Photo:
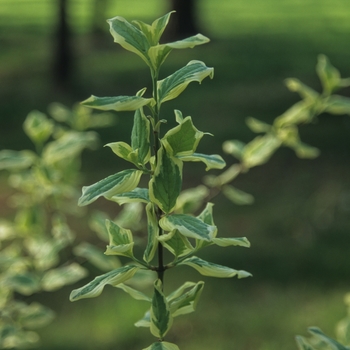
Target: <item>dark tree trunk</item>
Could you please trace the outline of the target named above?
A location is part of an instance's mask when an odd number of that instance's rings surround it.
[[[72,69],[72,62],[73,58],[72,51],[70,43],[70,39],[71,35],[68,24],[67,15],[67,10],[68,0],[57,0],[58,19],[57,24],[55,35],[55,42],[54,40],[56,46],[54,50],[55,55],[54,58],[53,74],[55,83],[60,87],[66,87],[69,81],[71,75]]]
[[[108,6],[109,0],[94,0],[93,12],[92,16],[92,33],[97,36],[105,34],[106,30],[108,27],[106,20],[107,19],[105,16]]]
[[[196,0],[171,0],[171,9],[177,11],[172,16],[169,26],[170,26],[168,34],[172,39],[182,39],[186,37],[198,34],[199,30],[198,31],[197,17]]]

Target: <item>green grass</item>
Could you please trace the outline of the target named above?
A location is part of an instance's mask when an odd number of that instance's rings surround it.
[[[254,195],[256,200],[252,207],[236,207],[219,197],[214,208],[220,236],[247,236],[253,244],[251,248],[216,249],[209,257],[204,251],[203,258],[252,272],[255,277],[244,281],[206,280],[206,287],[196,314],[177,319],[169,338],[178,341],[181,349],[295,350],[294,334],[305,334],[308,326],[316,325],[332,336],[333,326],[345,313],[341,298],[349,288],[348,233],[350,229],[349,214],[349,175],[350,123],[348,118],[323,116],[317,124],[302,128],[302,140],[321,148],[320,159],[312,161],[299,160],[288,150],[281,151],[266,165],[252,170],[237,180],[236,186]],[[164,106],[164,117],[172,118],[174,107],[181,109],[185,115],[192,115],[199,130],[214,132],[215,138],[205,137],[200,152],[209,147],[214,152],[221,152],[221,142],[232,137],[248,141],[254,136],[245,125],[244,120],[249,115],[269,122],[296,101],[298,97],[284,88],[283,79],[294,76],[319,89],[314,67],[318,53],[325,53],[344,76],[350,76],[350,53],[349,49],[350,25],[350,8],[347,0],[234,0],[198,0],[201,30],[213,40],[210,44],[191,50],[175,52],[162,72],[163,77],[196,57],[215,67],[214,81],[204,81],[201,86],[191,85],[178,101]],[[106,31],[106,38],[96,44],[89,35],[92,1],[71,0],[70,21],[74,35],[76,69],[70,89],[62,92],[51,83],[50,69],[53,56],[54,1],[2,0],[0,4],[0,148],[20,149],[31,145],[23,137],[20,126],[27,113],[34,108],[45,111],[49,102],[58,101],[70,105],[93,94],[100,96],[134,93],[148,83],[147,71],[138,57],[120,50]],[[40,331],[43,341],[42,350],[118,349],[127,350],[141,349],[153,341],[146,330],[138,331],[132,325],[143,313],[142,303],[133,302],[119,290],[108,289],[99,299],[87,300],[72,304],[67,301],[70,287],[59,293],[44,294],[44,301],[57,311],[57,320],[50,326]],[[167,11],[164,0],[113,0],[106,17],[121,16],[149,21]],[[96,161],[100,162],[99,172],[108,175],[115,157],[103,148],[85,155],[83,164],[90,177],[97,180]],[[102,132],[102,144],[130,137],[131,114],[119,114],[117,128]],[[205,169],[191,165],[185,175],[185,186],[197,184]],[[189,279],[198,280],[199,276],[182,271]],[[113,212],[116,206],[100,203]],[[1,196],[2,214],[4,206],[5,196]]]

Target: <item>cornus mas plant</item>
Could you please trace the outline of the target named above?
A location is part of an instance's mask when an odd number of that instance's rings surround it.
[[[247,238],[218,238],[213,218],[213,203],[208,203],[202,208],[196,207],[195,198],[204,198],[207,192],[200,186],[190,191],[192,199],[188,197],[189,190],[182,191],[182,178],[184,162],[204,162],[206,170],[223,168],[225,163],[221,156],[196,153],[199,142],[206,133],[199,131],[194,125],[191,116],[184,117],[180,110],[175,110],[176,126],[164,132],[167,120],[161,118],[161,108],[164,103],[179,96],[191,82],[199,82],[208,77],[213,78],[213,70],[200,61],[192,61],[166,78],[159,80],[160,67],[173,49],[184,49],[207,43],[209,39],[200,34],[182,40],[164,44],[158,43],[170,19],[171,12],[149,24],[138,21],[129,22],[120,16],[108,20],[113,40],[127,50],[139,55],[149,68],[152,82],[153,90],[150,97],[144,97],[146,89],[142,89],[133,96],[103,97],[92,96],[83,102],[83,105],[101,110],[134,111],[134,121],[131,134],[131,143],[114,142],[107,145],[117,156],[131,163],[133,167],[114,174],[92,185],[84,187],[79,202],[79,206],[85,206],[102,197],[121,205],[136,202],[143,203],[147,222],[145,248],[142,258],[135,256],[133,251],[134,243],[133,234],[129,228],[123,227],[108,219],[105,223],[110,241],[104,254],[122,256],[130,258],[130,263],[100,276],[81,288],[72,291],[70,301],[99,296],[106,285],[117,287],[128,293],[137,300],[144,300],[150,304],[143,319],[137,322],[135,326],[148,327],[157,340],[146,349],[159,349],[176,350],[177,346],[164,340],[176,316],[194,312],[205,282],[186,282],[167,296],[164,292],[164,275],[167,270],[182,265],[190,266],[203,275],[222,278],[251,276],[248,272],[219,265],[206,261],[196,256],[197,252],[209,245],[250,247]],[[153,296],[149,296],[126,283],[143,270],[150,271],[154,276]],[[138,187],[142,175],[149,179],[147,188]],[[188,208],[202,210],[198,216],[189,213]],[[169,261],[165,261],[165,249],[174,256]]]

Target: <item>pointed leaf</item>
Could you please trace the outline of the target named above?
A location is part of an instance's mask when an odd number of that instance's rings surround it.
[[[146,207],[147,220],[148,238],[147,246],[144,253],[143,257],[144,261],[148,262],[149,263],[153,258],[157,249],[158,245],[159,228],[154,206],[152,203],[148,203]]]
[[[194,153],[190,155],[183,155],[177,156],[180,160],[185,161],[198,162],[202,162],[206,165],[206,169],[205,170],[207,171],[211,169],[220,169],[225,168],[226,164],[222,157],[219,155],[213,154],[215,155],[209,155],[198,153]]]
[[[170,311],[168,303],[163,293],[162,288],[162,284],[160,280],[157,280],[154,285],[154,292],[152,300],[151,309],[151,324],[150,329],[152,334],[156,337],[163,339],[164,335],[168,332],[172,324],[173,320]]]
[[[165,239],[163,240],[164,235],[159,237],[159,239],[164,247],[170,251],[175,257],[178,257],[191,253],[194,249],[191,244],[185,236],[181,234],[178,230],[173,230],[175,231],[171,231],[171,235],[170,235],[169,239]]]
[[[170,310],[173,317],[190,313],[195,311],[198,302],[201,294],[204,287],[204,282],[201,281],[196,284],[187,292],[169,301],[170,306]]]
[[[25,132],[29,137],[35,144],[41,144],[45,142],[50,137],[53,132],[54,128],[54,123],[46,117],[46,115],[38,111],[32,111],[27,117],[24,122],[23,127]]]
[[[24,151],[5,150],[1,150],[0,153],[0,170],[6,169],[11,170],[20,170],[28,168],[34,163],[37,157],[34,152],[24,150]]]
[[[245,167],[249,168],[266,163],[277,149],[281,146],[281,141],[275,136],[271,134],[265,134],[267,135],[257,137],[250,142],[246,145],[243,151],[242,158],[243,164],[244,162]]]
[[[238,140],[228,140],[230,141],[225,141],[223,144],[223,151],[226,153],[231,155],[240,160],[242,159],[243,151],[246,145],[246,144]]]
[[[307,99],[313,101],[315,101],[319,96],[319,94],[314,90],[304,84],[297,79],[291,78],[285,80],[286,86],[287,86],[289,90],[299,93],[299,94],[303,99]]]
[[[166,231],[170,231],[177,230],[183,235],[187,237],[200,239],[201,240],[210,241],[212,238],[216,230],[216,226],[209,225],[205,223],[201,220],[195,217],[183,214],[175,214],[173,215],[165,216],[159,221],[159,225]]]
[[[132,149],[131,146],[124,142],[115,142],[104,145],[111,148],[113,152],[114,153],[121,158],[132,163],[136,165],[138,165],[138,152]]]
[[[146,301],[151,302],[151,298],[146,295],[143,293],[133,288],[122,283],[121,283],[116,286],[116,287],[121,289],[125,292],[127,293],[136,300]]]
[[[199,61],[190,61],[187,65],[174,73],[168,77],[158,82],[158,91],[160,104],[161,103],[175,98],[183,92],[189,83],[196,81],[200,83],[204,78],[208,77],[213,78],[213,68],[206,67],[204,63]]]
[[[182,167],[183,165],[181,161],[167,154],[166,149],[162,148],[158,152],[158,163],[153,176],[149,184],[149,194],[151,201],[157,204],[163,212],[168,213],[172,211],[176,204],[176,201],[181,191],[182,183]]]
[[[318,62],[316,68],[317,73],[321,81],[323,87],[326,93],[330,94],[335,90],[341,86],[341,77],[339,71],[333,66],[332,65],[329,60],[325,55],[319,55],[318,60]]]
[[[135,266],[125,266],[120,268],[113,270],[103,275],[97,277],[86,285],[78,289],[73,290],[70,295],[70,301],[74,301],[85,298],[90,298],[99,296],[102,292],[104,288],[107,284],[114,286],[116,286],[120,283],[122,283],[132,278],[139,268]]]
[[[169,21],[171,14],[175,12],[176,11],[171,11],[165,15],[155,20],[152,24],[153,25],[149,25],[141,21],[133,21],[140,29],[147,38],[150,45],[153,46],[157,45]]]
[[[217,245],[222,247],[235,246],[250,247],[250,243],[246,237],[241,237],[239,238],[213,238],[213,243]]]
[[[102,250],[87,242],[83,242],[76,246],[73,251],[76,256],[82,257],[98,268],[103,271],[109,271],[113,269],[117,268],[121,266],[119,259],[108,256],[106,256]]]
[[[162,142],[168,153],[174,156],[189,155],[194,153],[200,141],[204,134],[195,128],[192,122],[192,117],[188,116],[177,126],[168,131],[162,139]]]
[[[109,200],[113,201],[121,205],[128,203],[138,202],[147,203],[150,201],[148,193],[148,189],[144,188],[138,188],[138,187],[133,190],[129,192],[120,193],[120,194],[110,197]]]
[[[270,125],[252,117],[248,117],[246,120],[246,123],[247,125],[253,132],[258,133],[262,133],[269,132],[271,129],[271,125]]]
[[[134,122],[131,137],[131,146],[133,150],[138,151],[137,153],[138,159],[137,163],[141,165],[145,165],[149,161],[151,153],[150,148],[150,122],[144,114],[142,108],[135,111],[134,118]]]
[[[128,96],[106,97],[99,97],[92,95],[92,96],[80,103],[87,107],[88,107],[105,111],[109,110],[120,111],[134,111],[148,104],[152,103],[153,99],[151,98],[144,98],[140,96]]]
[[[145,350],[179,350],[178,346],[175,344],[167,342],[158,342],[154,343],[150,346],[146,348],[142,349]]]
[[[84,149],[88,148],[92,148],[95,146],[98,139],[98,135],[94,132],[80,132],[70,131],[64,133],[60,138],[47,144],[46,145],[43,150],[43,157],[44,161],[48,164],[54,164],[58,162],[62,161],[66,162],[76,157],[81,154]]]
[[[45,273],[41,281],[43,290],[48,291],[53,291],[57,290],[66,285],[75,283],[88,275],[88,271],[76,263],[72,263],[72,264],[54,269],[51,269]]]
[[[209,190],[206,186],[200,185],[199,186],[182,191],[179,196],[177,200],[176,207],[173,209],[178,213],[190,213],[194,212],[201,207],[203,201],[209,194]]]
[[[147,54],[150,47],[150,43],[148,41],[146,35],[142,31],[122,17],[118,16],[106,21],[110,26],[110,31],[113,37],[115,42],[119,44],[125,49],[129,51],[133,52],[139,56],[149,65],[150,65],[149,59]]]
[[[331,114],[342,115],[346,115],[344,114],[350,115],[350,98],[342,96],[337,95],[333,95],[328,98],[326,106],[325,111]]]
[[[108,231],[110,241],[105,253],[107,255],[117,255],[124,256],[133,257],[133,249],[134,243],[132,233],[129,229],[125,229],[119,226],[112,221],[106,219],[106,227]]]
[[[148,310],[145,314],[143,318],[138,321],[134,324],[137,327],[144,327],[149,328],[151,325],[151,319],[150,310]]]
[[[251,276],[251,274],[243,270],[235,270],[231,268],[224,266],[208,262],[197,257],[193,255],[193,257],[188,258],[178,264],[179,265],[187,265],[192,267],[198,271],[201,275],[220,278],[230,278],[236,276],[240,279]]]
[[[252,195],[238,189],[230,185],[226,185],[222,188],[222,192],[229,200],[238,205],[249,205],[253,203],[254,202],[254,198]]]
[[[125,192],[132,191],[138,184],[143,171],[131,169],[129,170],[125,170],[118,173],[110,176],[92,185],[88,186],[84,186],[82,190],[82,195],[79,199],[78,205],[83,206],[87,205],[98,199],[99,197],[103,196],[108,199],[113,196]]]
[[[302,123],[309,123],[313,120],[314,114],[310,112],[310,108],[314,103],[304,100],[296,103],[281,115],[275,119],[274,124],[275,127],[279,128],[291,125],[294,125]]]

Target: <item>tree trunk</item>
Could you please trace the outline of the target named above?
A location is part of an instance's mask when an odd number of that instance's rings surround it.
[[[196,8],[197,0],[171,0],[171,9],[177,11],[172,16],[169,26],[170,26],[168,34],[172,39],[183,39],[189,36],[195,35],[199,32],[198,28],[197,19],[197,13]]]
[[[72,67],[72,51],[70,43],[70,38],[71,34],[69,29],[67,17],[67,10],[68,0],[57,0],[58,19],[57,24],[55,35],[55,42],[54,40],[56,46],[54,51],[55,53],[53,65],[53,75],[55,83],[60,87],[66,87],[69,81],[71,75]]]

